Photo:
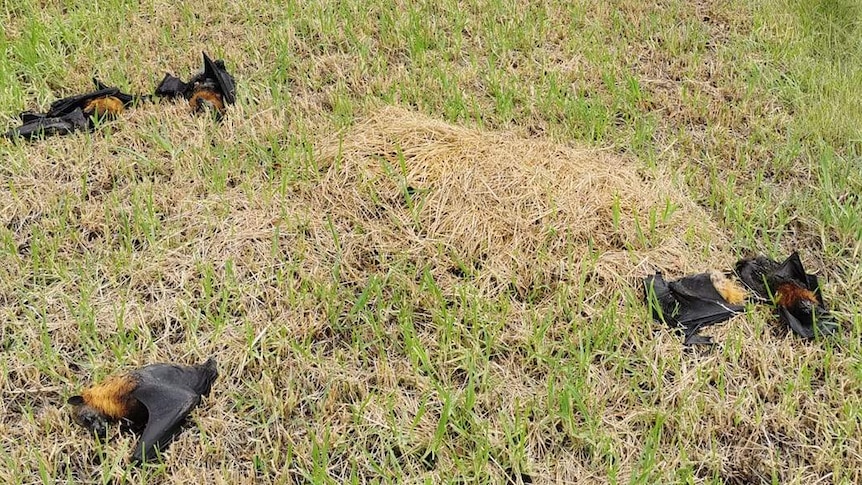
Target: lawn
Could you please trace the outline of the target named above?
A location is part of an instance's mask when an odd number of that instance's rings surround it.
[[[295,2],[31,1],[0,1],[0,132],[12,127],[20,110],[45,109],[53,99],[90,90],[93,75],[128,92],[151,92],[167,71],[185,78],[201,66],[201,50],[223,60],[237,81],[237,101],[224,121],[192,116],[182,102],[145,103],[96,131],[26,143],[0,140],[0,483],[22,483],[861,483],[862,463],[862,4],[855,0],[577,1]],[[836,336],[807,342],[783,329],[768,307],[759,305],[708,332],[719,346],[685,350],[678,335],[653,322],[642,300],[641,278],[659,269],[671,278],[711,269],[728,270],[737,259],[756,253],[782,259],[795,250],[823,283],[823,295],[842,326]],[[219,361],[220,378],[160,463],[136,469],[127,463],[137,438],[116,428],[102,444],[72,423],[65,399],[106,376],[153,362],[200,363],[211,355]]]

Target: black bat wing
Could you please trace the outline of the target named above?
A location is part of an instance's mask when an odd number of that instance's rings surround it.
[[[184,96],[187,91],[189,86],[179,78],[166,73],[163,79],[157,87],[155,91],[155,95],[165,97],[177,97]]]
[[[181,366],[169,364],[157,364],[144,367],[134,372],[140,384],[132,394],[148,409],[148,420],[142,436],[133,454],[133,460],[140,462],[150,461],[156,457],[157,450],[162,450],[179,433],[181,421],[200,403],[201,396],[208,395],[218,374],[215,360],[211,357],[204,364],[195,366]]]
[[[807,274],[805,279],[806,287],[815,294],[819,302],[823,303],[823,299],[818,278],[816,276],[811,274]]]
[[[120,91],[115,88],[105,88],[89,93],[67,97],[56,101],[52,103],[46,115],[48,117],[57,117],[69,114],[77,108],[83,108],[88,101],[99,98],[110,96],[116,96]]]
[[[86,129],[89,125],[80,108],[77,108],[64,116],[54,117],[49,117],[42,115],[34,114],[26,115],[22,114],[23,123],[20,127],[10,130],[3,135],[9,138],[21,137],[30,140],[41,136],[62,135],[69,134],[80,129]]]
[[[711,345],[715,344],[712,337],[704,335],[697,334],[696,331],[694,333],[690,333],[686,334],[683,343],[684,346],[705,345]]]
[[[708,273],[690,276],[668,283],[667,283],[659,273],[644,280],[645,290],[648,300],[651,292],[659,305],[652,304],[654,318],[659,321],[664,321],[673,327],[682,329],[685,336],[684,345],[705,344],[712,343],[711,338],[697,335],[702,327],[725,321],[744,310],[743,306],[729,304],[716,290]]]
[[[141,402],[147,408],[148,418],[146,426],[140,439],[137,444],[132,456],[134,462],[141,463],[152,461],[157,458],[159,452],[163,450],[180,432],[180,425],[187,416],[200,402],[200,395],[191,390],[176,383],[144,380],[134,392],[133,396]]]
[[[758,297],[763,300],[770,299],[770,290],[767,285],[767,281],[772,273],[774,273],[779,264],[775,261],[763,256],[757,256],[759,257],[743,259],[737,262],[735,266],[735,271],[741,281]]]
[[[38,113],[31,111],[24,111],[19,114],[20,119],[24,124],[32,122],[37,120],[46,118],[45,114]]]
[[[806,288],[812,289],[808,287],[809,282],[808,277],[803,266],[798,252],[793,252],[775,271],[771,277],[777,281],[793,281]]]
[[[667,323],[672,326],[677,327],[678,323],[675,319],[678,309],[679,304],[671,292],[670,289],[661,272],[657,272],[656,274],[645,278],[643,281],[644,287],[644,295],[648,305],[652,311],[653,318],[657,321]]]
[[[814,338],[814,330],[811,324],[812,316],[809,314],[807,319],[795,314],[799,313],[798,309],[793,309],[782,306],[778,306],[777,311],[779,318],[782,322],[790,327],[792,331],[804,338],[809,340]],[[806,320],[808,324],[803,323]]]
[[[671,291],[680,303],[680,313],[678,320],[687,327],[694,326],[700,327],[724,321],[743,311],[744,306],[730,304],[721,296],[715,288],[709,273],[703,273],[682,278],[672,282],[669,285]]]
[[[212,61],[203,51],[204,67],[204,73],[205,77],[213,79],[217,82],[222,93],[225,103],[230,104],[235,104],[235,85],[233,77],[227,71],[222,60]]]

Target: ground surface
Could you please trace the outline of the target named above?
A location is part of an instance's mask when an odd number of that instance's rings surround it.
[[[23,109],[44,109],[54,98],[88,90],[93,74],[128,91],[151,91],[166,70],[184,76],[199,66],[201,49],[225,61],[238,80],[238,101],[223,124],[191,116],[182,104],[146,105],[95,132],[26,145],[0,141],[0,477],[2,483],[448,483],[859,483],[862,479],[862,369],[860,361],[862,213],[862,7],[855,1],[399,2],[177,2],[116,0],[95,2],[0,2],[0,131]],[[710,332],[722,345],[710,352],[684,352],[677,337],[651,321],[641,301],[638,279],[657,268],[672,276],[728,265],[751,251],[782,258],[795,249],[825,283],[824,294],[843,325],[836,339],[806,343],[780,328],[767,308],[757,307]],[[64,399],[105,375],[155,361],[197,362],[216,355],[222,375],[160,467],[128,468],[134,437],[114,429],[110,442],[100,445],[70,422]]]

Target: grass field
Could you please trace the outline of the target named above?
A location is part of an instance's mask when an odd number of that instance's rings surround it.
[[[170,102],[143,105],[95,132],[25,144],[0,141],[0,483],[782,483],[862,483],[862,265],[862,4],[855,0],[613,1],[265,2],[47,1],[0,1],[0,131],[12,126],[23,109],[44,109],[55,98],[89,90],[93,74],[125,91],[151,92],[166,71],[185,77],[200,67],[200,51],[224,60],[238,82],[238,101],[222,124]],[[758,306],[709,332],[721,345],[712,350],[684,351],[678,337],[652,321],[641,299],[640,278],[658,269],[673,277],[729,265],[752,252],[782,258],[795,250],[824,283],[824,296],[842,324],[837,337],[808,343],[782,329],[767,307]],[[136,437],[113,429],[108,443],[99,443],[72,423],[64,401],[88,384],[118,371],[158,361],[201,362],[212,354],[219,360],[220,378],[161,464],[135,469],[127,464]]]

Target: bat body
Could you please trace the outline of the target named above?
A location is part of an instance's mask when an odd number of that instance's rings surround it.
[[[92,99],[86,102],[82,110],[84,114],[102,117],[115,117],[123,111],[125,107],[122,101],[118,98],[114,96],[108,96],[104,97]]]
[[[96,91],[84,94],[67,97],[53,102],[46,114],[47,117],[58,117],[68,114],[79,108],[85,115],[95,114],[95,108],[101,105],[100,100],[111,98],[117,99],[119,101],[115,96],[119,94],[119,90],[115,88],[104,88]]]
[[[194,112],[211,110],[220,118],[226,114],[226,105],[235,104],[235,85],[234,78],[227,72],[223,60],[212,61],[207,54],[203,53],[204,69],[186,82],[170,74],[166,74],[162,81],[156,89],[154,94],[165,97],[182,97],[186,99]]]
[[[798,253],[794,251],[782,264],[764,256],[740,260],[736,265],[736,271],[742,281],[761,300],[774,302],[780,320],[787,325],[797,334],[807,339],[813,339],[816,333],[827,334],[834,332],[836,326],[824,304],[817,277],[806,273]]]
[[[132,95],[120,92],[117,88],[107,86],[96,78],[92,78],[97,90],[89,93],[67,97],[53,102],[46,115],[50,117],[55,116],[61,116],[75,109],[80,109],[86,116],[104,116],[115,117],[122,113],[125,108],[146,97]]]
[[[682,330],[685,338],[684,345],[711,344],[712,340],[708,337],[697,335],[700,329],[729,319],[734,315],[744,311],[743,303],[745,296],[745,291],[719,273],[702,273],[667,282],[660,272],[643,280],[645,296],[652,310],[654,319],[666,323],[672,327]]]
[[[73,406],[73,416],[76,422],[101,437],[107,436],[108,422],[124,419],[136,425],[146,424],[132,456],[134,462],[141,463],[154,460],[180,431],[180,425],[186,417],[200,402],[202,396],[207,396],[218,374],[215,360],[211,358],[201,365],[187,366],[168,364],[154,364],[120,375],[109,378],[99,384],[84,390],[81,394],[69,398],[68,403]]]

